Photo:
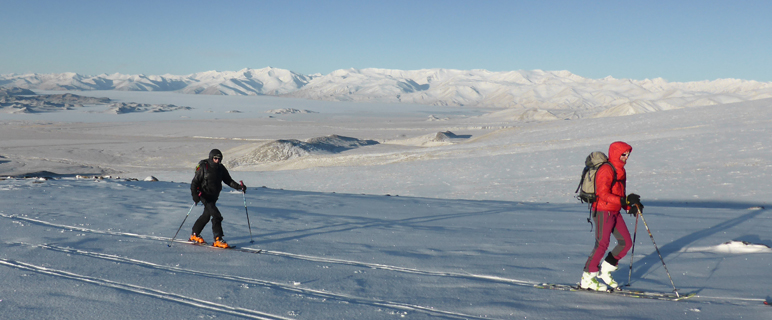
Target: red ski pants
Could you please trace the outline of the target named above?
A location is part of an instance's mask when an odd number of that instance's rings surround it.
[[[595,246],[584,267],[584,271],[592,273],[599,271],[599,266],[605,255],[610,243],[610,236],[613,234],[617,241],[617,245],[611,250],[611,255],[618,260],[624,257],[630,249],[632,245],[632,240],[622,216],[619,211],[596,211],[593,215],[593,219],[596,225],[595,232]]]

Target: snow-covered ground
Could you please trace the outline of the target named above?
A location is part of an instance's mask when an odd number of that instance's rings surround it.
[[[0,181],[0,264],[3,270],[0,310],[7,319],[188,319],[192,318],[323,319],[674,319],[771,319],[772,308],[763,304],[772,295],[772,249],[770,203],[772,196],[772,100],[768,99],[623,116],[537,122],[519,122],[482,113],[490,110],[402,104],[325,102],[273,97],[198,96],[153,92],[98,91],[86,93],[127,103],[170,104],[194,108],[163,113],[108,114],[88,112],[95,107],[41,114],[0,114],[0,177],[14,176]],[[627,166],[629,192],[640,193],[646,207],[645,218],[679,292],[698,294],[687,301],[672,302],[532,288],[540,282],[576,283],[593,243],[586,207],[572,198],[586,155],[617,140],[629,142],[634,149]],[[189,184],[196,163],[214,147],[222,150],[226,159],[244,159],[230,168],[232,176],[250,186],[245,197],[226,188],[218,204],[224,215],[225,238],[234,246],[264,250],[258,254],[169,243],[191,207]],[[311,143],[332,135],[379,142],[341,150],[332,149],[282,161],[248,163],[249,155],[271,141],[290,138]],[[665,292],[673,289],[643,224],[639,220],[631,288]],[[193,207],[177,239],[185,240],[202,207]],[[628,282],[630,255],[614,275],[622,283]],[[316,113],[265,113],[277,109],[309,110]],[[247,203],[254,243],[250,243],[244,199]],[[79,175],[111,175],[107,179],[75,178]],[[626,217],[629,229],[634,230],[635,218]],[[151,174],[161,182],[140,181]],[[55,179],[18,178],[24,174]],[[212,241],[208,226],[203,235]]]

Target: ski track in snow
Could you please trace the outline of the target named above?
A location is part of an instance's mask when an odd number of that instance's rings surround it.
[[[185,273],[193,275],[219,279],[229,281],[259,285],[267,288],[284,290],[290,292],[347,302],[380,307],[390,308],[404,311],[423,312],[428,314],[454,318],[467,319],[473,318],[477,320],[478,317],[448,311],[438,310],[434,308],[389,301],[384,301],[376,299],[370,299],[350,295],[333,293],[325,291],[297,287],[275,282],[232,275],[226,275],[175,267],[166,266],[145,261],[131,258],[76,249],[67,248],[46,244],[30,244],[24,243],[4,242],[8,245],[21,245],[49,250],[69,254],[73,254],[106,260],[159,270],[180,273]]]
[[[117,289],[179,303],[206,309],[254,319],[283,320],[288,320],[293,319],[249,309],[228,306],[186,296],[145,287],[82,275],[65,271],[48,268],[23,262],[0,258],[0,264],[13,268],[64,278]]]
[[[270,281],[230,275],[224,275],[175,267],[165,266],[131,258],[88,251],[61,247],[48,244],[33,244],[13,242],[4,242],[8,245],[22,245],[70,254],[74,254],[160,270],[172,272],[184,273],[223,280],[254,284],[269,288],[351,303],[395,309],[402,311],[420,312],[436,316],[457,319],[491,319],[487,317],[480,317],[449,311],[439,310],[435,308],[397,302],[366,298],[349,295],[292,286]],[[530,286],[538,284],[524,281],[494,277],[442,272],[434,272],[377,264],[301,255],[282,252],[262,250],[262,254],[267,254],[310,261],[342,264],[427,275],[442,276],[450,276],[487,279],[507,282]],[[163,297],[153,293],[161,293],[161,291],[84,276],[10,260],[0,258],[0,263],[10,267],[78,280],[116,288],[156,297]],[[91,233],[130,237],[168,242],[171,238],[101,230],[72,226],[56,224],[41,220],[0,213],[3,218],[15,219],[46,226]],[[168,300],[178,301],[176,298],[183,299],[183,303],[191,304],[187,299],[196,301],[200,300],[167,293],[163,293],[176,297]],[[205,305],[208,309],[230,313],[228,307],[221,309],[213,309]],[[287,319],[278,316],[257,319]],[[249,248],[238,248],[249,250],[255,253],[259,251]],[[175,240],[179,243],[187,243],[187,241]],[[138,288],[133,291],[126,288]],[[239,308],[233,309],[237,311],[243,311]]]
[[[455,318],[467,318],[484,319],[477,317],[454,312],[437,310],[433,308],[403,303],[364,298],[311,289],[294,287],[274,282],[231,275],[225,276],[217,274],[174,267],[164,266],[130,258],[61,247],[47,244],[37,245],[33,244],[5,242],[8,244],[23,245],[67,253],[103,259],[173,272],[180,272],[231,281],[248,282],[266,287],[277,288],[293,292],[349,302],[432,314]],[[290,253],[270,250],[239,247],[237,251],[264,254],[309,261],[355,266],[428,276],[445,277],[494,282],[534,288],[544,282],[515,279],[495,276],[454,272],[434,271],[364,262]],[[119,236],[125,236],[142,239],[169,242],[172,238],[121,232],[100,230],[52,223],[46,221],[15,215],[10,215],[0,212],[0,217],[15,219],[46,226],[92,233]],[[688,300],[693,302],[714,303],[739,303],[762,302],[766,299],[731,297],[705,296],[699,294]],[[175,240],[174,242],[188,244],[183,240]]]

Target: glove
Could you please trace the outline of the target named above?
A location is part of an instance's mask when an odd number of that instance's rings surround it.
[[[192,197],[193,200],[196,205],[201,201],[200,197],[200,193],[198,194],[193,194]]]
[[[639,213],[639,209],[641,212],[645,206],[640,202],[640,196],[636,194],[632,193],[627,196],[628,197],[621,198],[622,203],[623,207],[626,205],[630,207],[630,210],[627,212],[634,215],[636,215]]]
[[[632,193],[626,197],[627,204],[633,206],[637,205],[641,207],[642,208],[643,206],[640,201],[640,196],[636,194]]]
[[[240,181],[240,185],[238,189],[240,190],[244,193],[246,192],[247,188],[244,184],[243,181]]]

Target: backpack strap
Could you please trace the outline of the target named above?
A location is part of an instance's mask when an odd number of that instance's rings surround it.
[[[594,211],[592,208],[591,204],[588,204],[589,210],[589,215],[587,219],[587,222],[591,225],[591,229],[590,232],[592,232],[594,226],[592,222],[592,218],[594,213]]]
[[[580,181],[576,190],[575,189],[575,193],[578,193],[581,188],[584,181],[587,173],[588,173],[590,168],[586,166],[583,171],[582,174]]]
[[[606,162],[601,165],[606,164],[607,164],[611,167],[613,172],[612,179],[612,183],[610,187],[610,191],[613,188],[614,184],[618,181],[616,176],[617,176],[615,167],[610,162]],[[596,185],[596,189],[597,191],[597,187]],[[597,184],[597,179],[596,182]]]
[[[609,161],[609,164],[611,167],[613,171],[612,182],[610,189],[610,190],[613,189],[614,184],[616,184],[618,182],[617,177],[617,175],[615,167]]]
[[[200,160],[196,168],[196,170],[200,170],[199,169],[203,170],[202,173],[202,174],[206,174],[206,173],[208,170],[208,161],[206,160]]]

